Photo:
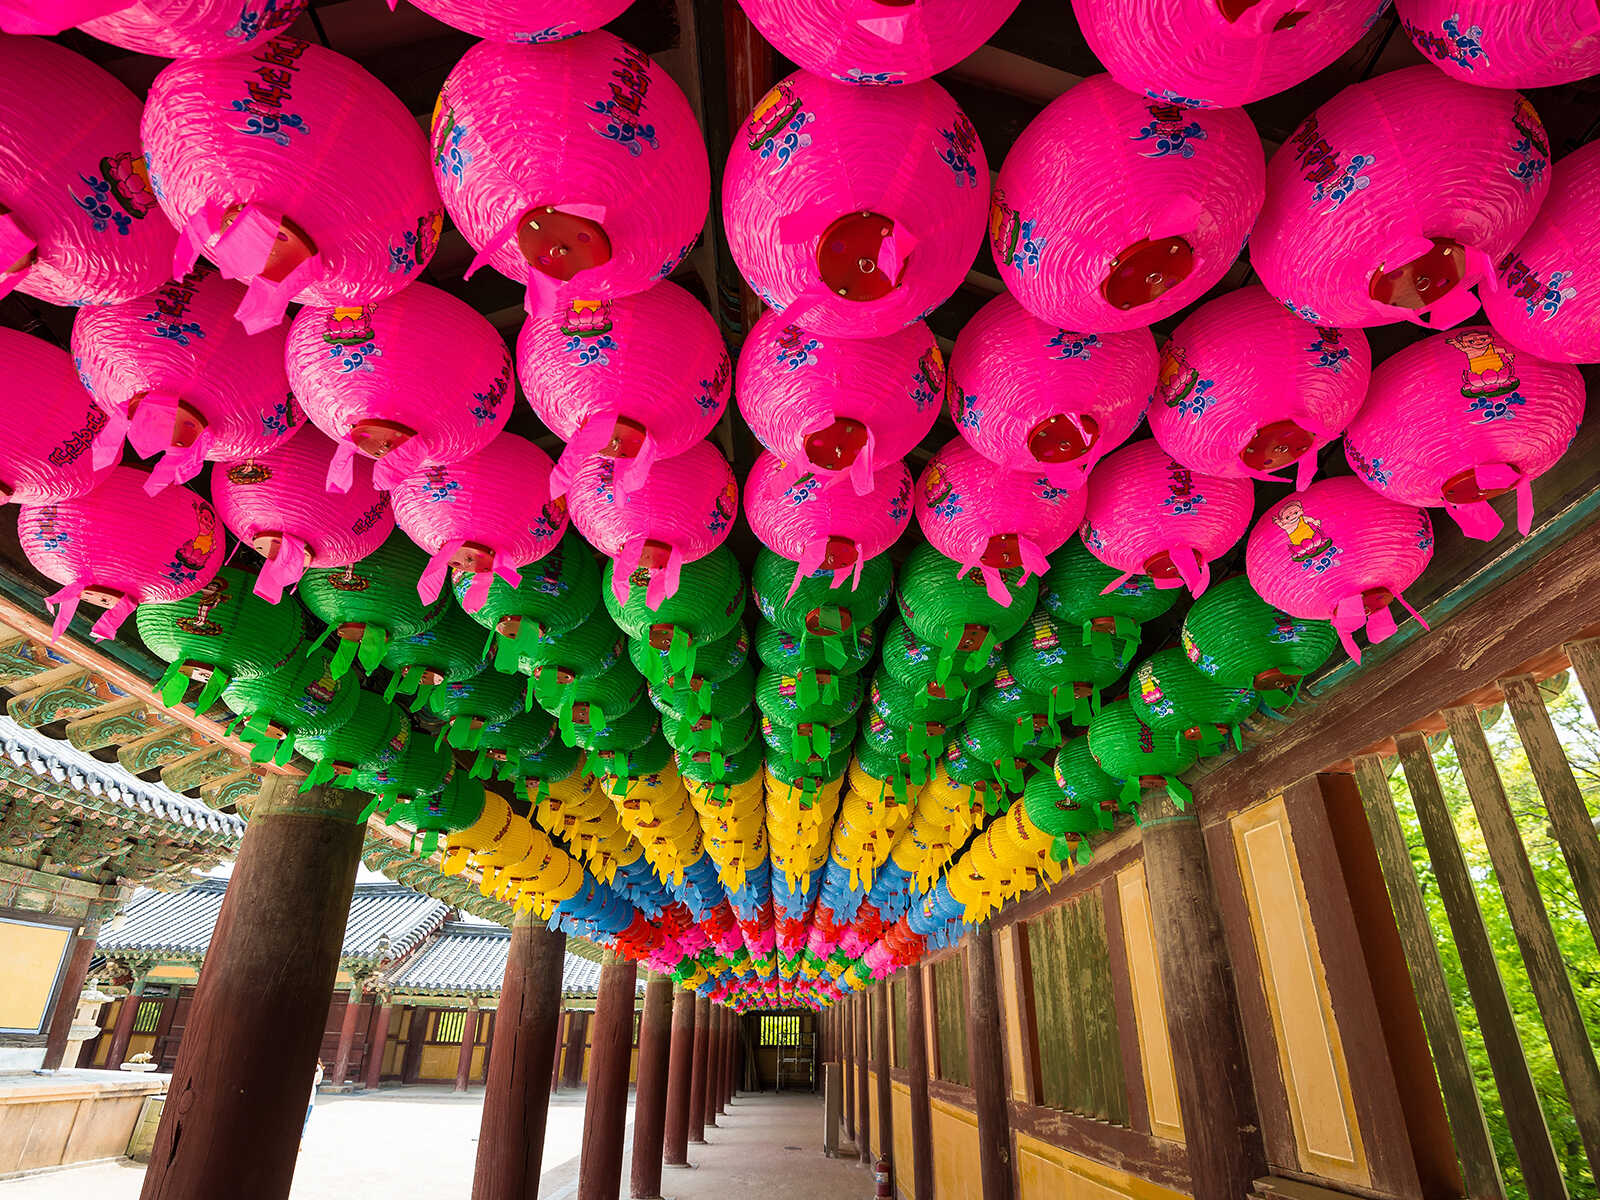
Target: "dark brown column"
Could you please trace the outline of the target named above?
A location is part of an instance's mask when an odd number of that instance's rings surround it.
[[[477,1000],[473,999],[466,1010],[463,1025],[462,1039],[454,1088],[454,1092],[467,1092],[470,1083],[472,1059],[476,1043],[479,1013]]]
[[[356,1026],[361,1006],[361,986],[359,979],[348,993],[343,1012],[336,1057],[327,1081],[334,1084],[343,1084],[347,1079],[353,1049]]]
[[[728,1094],[727,1085],[731,1052],[730,1036],[733,1012],[725,1006],[719,1009],[719,1027],[716,1080],[716,1098],[715,1111],[717,1115],[725,1115]]]
[[[866,992],[859,992],[852,997],[852,1025],[854,1037],[853,1053],[855,1064],[856,1116],[857,1144],[860,1162],[870,1165],[872,1144],[871,1103],[869,1087],[869,1051],[868,1006]]]
[[[689,1108],[688,1141],[694,1144],[705,1144],[705,1100],[707,1089],[707,1058],[711,1019],[711,1005],[708,997],[698,996],[695,1003],[695,1018]]]
[[[570,1088],[577,1087],[583,1080],[584,1051],[587,1038],[588,1011],[584,1010],[570,1010],[567,1015],[567,1033],[561,1081],[561,1086]]]
[[[47,1033],[46,1051],[42,1066],[46,1070],[55,1070],[61,1067],[70,1035],[71,1029],[84,987],[90,962],[96,945],[96,937],[91,933],[75,938],[56,997]]]
[[[696,1023],[696,995],[688,989],[677,989],[674,994],[671,1023],[671,1038],[663,1153],[665,1165],[684,1166],[688,1165],[687,1148],[690,1126],[690,1103]]]
[[[319,786],[300,794],[298,777],[270,776],[255,802],[190,1008],[142,1192],[143,1200],[190,1200],[227,1195],[232,1200],[280,1200],[288,1196],[363,842],[364,826],[355,819],[368,798],[362,793]]]
[[[704,1123],[707,1128],[717,1127],[716,1117],[719,1110],[720,1074],[724,1012],[721,1006],[713,1003],[710,1008],[706,1062],[706,1080],[704,1102]]]
[[[106,1069],[117,1069],[125,1060],[145,983],[143,973],[134,976],[130,989],[119,1008],[117,1022],[113,1029],[111,1042],[104,1065]]]
[[[645,1000],[640,1023],[630,1178],[630,1196],[635,1200],[656,1200],[660,1195],[670,1062],[670,1050],[674,1020],[671,979],[665,975],[652,972],[646,985]]]
[[[742,1050],[740,1032],[742,1021],[742,1016],[730,1008],[727,1013],[727,1051],[725,1057],[725,1074],[724,1097],[725,1104],[731,1104],[738,1090],[739,1078],[739,1067]]]
[[[555,1031],[555,1040],[552,1056],[552,1066],[550,1090],[552,1094],[556,1093],[561,1082],[562,1050],[565,1043],[569,1013],[563,1011],[558,1014]]]
[[[1192,808],[1180,814],[1162,789],[1147,790],[1141,811],[1146,882],[1193,1191],[1196,1200],[1233,1200],[1250,1192],[1255,1179],[1265,1174],[1265,1156],[1229,959],[1202,832]]]
[[[892,1078],[890,1072],[889,1047],[889,986],[887,982],[879,982],[874,987],[875,1018],[872,1023],[873,1061],[876,1072],[876,1099],[878,1114],[878,1131],[879,1137],[878,1156],[890,1162],[891,1196],[893,1176]]]
[[[975,929],[969,940],[966,960],[968,1053],[970,1074],[975,1095],[980,1161],[981,1192],[983,1200],[1011,1200],[1014,1193],[1010,1154],[1010,1136],[1003,1062],[1004,1046],[999,1022],[1000,1002],[991,928],[986,921]]]
[[[593,1024],[577,1196],[577,1200],[618,1200],[620,1194],[624,1135],[626,1124],[638,964],[607,949],[603,961]]]
[[[496,1028],[491,1050],[471,1200],[533,1200],[537,1197],[549,1103],[545,1080],[558,1053],[555,1033],[561,1008],[566,935],[548,930],[530,914],[519,914],[513,921],[508,959],[496,1015]]]
[[[853,1067],[854,1045],[851,1019],[853,1004],[852,998],[848,996],[841,998],[836,1007],[839,1023],[838,1059],[842,1081],[845,1134],[851,1141],[855,1141],[855,1084]]]
[[[934,1200],[931,1110],[929,1099],[926,1011],[923,972],[920,964],[913,964],[907,970],[907,1063],[909,1079],[909,1103],[913,1182],[912,1200]]]
[[[380,996],[377,1001],[379,1008],[372,1038],[368,1046],[362,1083],[366,1089],[377,1089],[381,1083],[382,1068],[394,1008],[387,996]]]

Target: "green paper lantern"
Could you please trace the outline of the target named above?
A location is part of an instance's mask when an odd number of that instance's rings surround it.
[[[383,696],[391,700],[398,694],[416,694],[418,704],[426,703],[431,691],[447,680],[463,680],[477,676],[485,666],[485,632],[452,602],[448,601],[434,622],[421,632],[391,639],[381,664],[390,670],[391,678]]]
[[[911,685],[898,679],[884,666],[874,674],[868,695],[869,706],[894,722],[913,719],[953,726],[962,720],[979,692],[970,691],[958,696],[934,696],[925,687],[914,691]]]
[[[283,667],[302,645],[304,633],[303,612],[293,598],[274,605],[252,594],[252,576],[230,567],[222,567],[204,589],[182,600],[166,603],[142,603],[134,615],[139,636],[149,650],[170,665],[156,685],[156,693],[168,708],[182,701],[191,681],[202,684],[193,709],[203,715],[233,679],[264,675]]]
[[[434,738],[403,717],[397,734],[374,761],[357,766],[350,776],[351,787],[374,794],[376,802],[371,811],[382,811],[397,802],[435,794],[441,790],[453,766],[449,750],[437,744]]]
[[[632,707],[615,714],[605,714],[603,722],[599,720],[601,710],[580,704],[574,706],[572,714],[573,732],[577,744],[590,751],[611,750],[631,751],[641,748],[660,727],[660,720],[653,708],[644,701],[642,696]]]
[[[705,683],[719,683],[729,678],[748,662],[751,644],[748,632],[742,622],[721,638],[697,649],[695,667],[692,673],[674,671],[669,662],[671,647],[661,650],[656,649],[648,639],[628,640],[626,644],[629,658],[645,677],[654,681],[657,691],[681,692],[694,686],[696,680]]]
[[[1154,653],[1135,668],[1129,687],[1128,700],[1137,718],[1158,732],[1197,740],[1202,754],[1214,751],[1229,736],[1237,740],[1237,724],[1257,708],[1257,694],[1251,689],[1227,689],[1194,669],[1183,649],[1175,647]]]
[[[693,677],[700,682],[674,688],[668,680],[650,690],[651,701],[664,716],[695,719],[704,716],[727,718],[749,709],[755,698],[756,675],[748,661],[729,676],[717,682],[709,681],[700,676]]]
[[[465,750],[479,749],[484,727],[504,721],[524,710],[525,698],[521,678],[484,667],[475,675],[462,679],[448,679],[432,689],[426,700],[427,710],[446,723],[442,735],[452,747]]]
[[[893,588],[893,568],[886,554],[863,562],[859,585],[833,587],[834,571],[823,571],[801,581],[790,597],[796,564],[764,548],[758,552],[752,576],[752,588],[759,611],[767,621],[797,638],[803,646],[814,646],[828,666],[843,667],[851,660],[851,647],[858,642],[861,629],[872,625],[888,604]]]
[[[1127,699],[1105,705],[1091,720],[1088,731],[1088,744],[1091,755],[1105,773],[1121,782],[1124,804],[1136,804],[1143,783],[1165,783],[1180,808],[1187,803],[1191,792],[1177,777],[1198,761],[1199,743],[1180,737],[1163,736],[1141,721]]]
[[[1038,580],[1031,575],[1023,582],[1021,567],[1000,572],[1011,599],[1003,606],[990,597],[980,572],[973,570],[961,576],[962,567],[924,542],[917,545],[908,557],[900,575],[898,597],[901,617],[914,636],[938,650],[938,669],[945,678],[959,664],[962,670],[977,671],[983,667],[993,646],[1012,637],[1033,612],[1038,590]]]
[[[1101,812],[1103,828],[1110,828],[1113,813],[1118,809],[1121,784],[1103,771],[1091,753],[1087,734],[1068,740],[1057,752],[1050,774],[1069,802]]]
[[[1019,633],[1005,644],[1005,656],[1008,672],[1018,685],[1051,699],[1050,713],[1071,719],[1074,724],[1084,726],[1099,708],[1101,692],[1119,680],[1127,668],[1126,643],[1117,639],[1096,639],[1085,645],[1071,626],[1043,611],[1036,611]]]
[[[858,627],[856,639],[842,641],[819,638],[801,638],[764,620],[758,627],[755,643],[756,653],[764,665],[792,676],[805,669],[827,668],[840,675],[851,674],[861,671],[872,659],[877,642],[875,627],[869,624]],[[845,654],[843,663],[832,661],[839,655],[832,653],[836,643],[844,647]]]
[[[679,772],[684,778],[711,785],[736,786],[753,778],[762,768],[765,758],[765,746],[752,732],[750,740],[743,746],[716,751],[677,751],[674,755]]]
[[[357,658],[369,673],[378,667],[394,641],[414,636],[430,628],[452,604],[443,594],[432,605],[425,605],[418,596],[417,584],[429,557],[398,529],[371,555],[345,567],[306,569],[296,592],[308,610],[328,626],[325,635],[337,637],[331,665],[339,678]]]
[[[482,814],[486,799],[483,785],[457,770],[448,779],[442,788],[434,795],[417,797],[402,807],[397,805],[389,814],[390,820],[412,826],[422,838],[422,852],[429,856],[436,850],[439,836],[460,831],[473,825]]]
[[[663,734],[678,752],[712,751],[724,751],[745,746],[754,734],[756,726],[756,712],[752,707],[726,716],[708,716],[696,717],[663,715],[661,725]]]
[[[918,704],[945,699],[961,700],[993,678],[1004,661],[1002,643],[991,639],[985,656],[975,663],[970,655],[957,655],[953,665],[948,657],[942,658],[938,648],[919,637],[897,616],[886,628],[883,640],[882,669],[916,696],[920,694],[929,697]]]
[[[525,712],[519,712],[504,720],[486,725],[482,730],[478,744],[478,756],[470,772],[475,777],[483,779],[495,774],[504,779],[521,778],[521,764],[525,757],[540,752],[555,738],[557,726],[549,714],[540,709]]]
[[[1096,645],[1102,654],[1116,654],[1129,662],[1138,649],[1141,626],[1167,612],[1178,602],[1182,589],[1158,589],[1148,575],[1135,575],[1106,593],[1122,574],[1096,559],[1075,536],[1050,556],[1050,568],[1041,581],[1040,605],[1055,618],[1079,631],[1080,645]]]
[[[855,715],[848,715],[836,723],[804,722],[790,727],[764,716],[760,723],[762,739],[769,749],[769,760],[778,757],[809,764],[825,761],[842,751],[847,755],[859,729]]]
[[[315,765],[300,789],[332,781],[339,787],[353,787],[352,774],[358,766],[380,766],[382,756],[399,733],[406,714],[374,692],[359,690],[353,710],[339,725],[323,733],[297,736],[296,749]]]
[[[494,662],[503,671],[516,672],[522,643],[556,639],[578,627],[599,608],[600,571],[592,550],[576,532],[570,529],[549,554],[520,568],[520,582],[514,588],[497,576],[492,577],[482,606],[468,614],[478,625],[495,632]],[[474,579],[471,572],[456,572],[453,587],[458,602],[464,598]]]
[[[766,666],[757,677],[755,703],[775,724],[791,728],[802,723],[839,724],[861,707],[867,684],[860,675],[835,676],[825,669],[813,669],[796,676],[787,676]]]
[[[1226,688],[1251,688],[1261,693],[1262,702],[1272,708],[1281,708],[1293,698],[1300,680],[1320,668],[1338,646],[1337,634],[1330,622],[1292,617],[1261,600],[1243,575],[1212,584],[1193,604],[1183,622],[1182,641],[1188,659],[1200,673]]]
[[[242,739],[253,743],[252,761],[262,762],[273,758],[283,766],[290,759],[297,737],[323,734],[338,728],[349,719],[358,702],[361,690],[354,674],[336,680],[331,673],[331,653],[320,649],[292,659],[279,669],[262,676],[235,679],[223,690],[221,701],[242,720],[234,727]]]
[[[823,760],[801,762],[787,756],[770,753],[766,755],[766,768],[782,784],[800,789],[803,798],[812,796],[828,783],[843,777],[852,756],[851,746],[845,744]],[[765,750],[764,743],[757,739],[754,746]]]
[[[562,738],[570,744],[576,744],[576,710],[583,705],[583,722],[591,726],[604,726],[612,715],[619,715],[634,708],[644,696],[644,682],[639,673],[625,657],[618,657],[605,669],[596,673],[573,675],[564,667],[546,666],[534,668],[529,689],[539,706],[556,718]]]
[[[938,721],[923,715],[869,708],[861,724],[861,735],[858,746],[862,753],[889,758],[907,765],[937,760],[942,751],[953,724]]]
[[[661,772],[673,759],[673,749],[658,729],[641,747],[628,751],[604,749],[594,751],[591,756],[597,769],[611,775],[623,778],[636,778]]]
[[[526,781],[534,783],[533,797],[541,799],[547,792],[550,783],[565,779],[573,774],[584,760],[585,755],[582,748],[569,746],[557,739],[553,739],[539,751],[524,754],[517,765],[517,773]]]
[[[1050,774],[1042,771],[1030,778],[1024,790],[1022,800],[1027,818],[1040,832],[1052,838],[1051,855],[1058,863],[1073,859],[1080,865],[1086,865],[1093,859],[1087,838],[1112,827],[1097,808],[1081,805],[1068,798]]]
[[[991,686],[981,691],[978,708],[995,716],[1012,726],[1014,747],[1019,750],[1030,744],[1042,748],[1054,747],[1061,741],[1060,723],[1068,714],[1059,710],[1054,696],[1025,688],[1014,679],[1008,670],[1002,668]]]
[[[883,792],[893,794],[903,802],[908,801],[910,787],[923,785],[933,776],[938,756],[927,754],[891,754],[868,748],[864,740],[858,744],[856,761],[862,772],[882,785]]]
[[[596,606],[589,616],[570,631],[562,634],[531,638],[524,635],[518,643],[517,670],[530,676],[539,668],[550,667],[571,675],[593,675],[607,670],[623,657],[629,641],[602,606]]]
[[[1014,732],[1014,723],[981,710],[971,714],[952,740],[957,752],[964,761],[964,769],[970,772],[981,768],[983,777],[991,780],[1007,793],[1016,795],[1022,791],[1028,773],[1038,767],[1043,757],[1055,743],[1053,737],[1047,746],[1035,736],[1018,747]],[[956,768],[951,757],[952,778]]]
[[[696,674],[699,650],[730,634],[739,623],[745,600],[742,574],[737,561],[727,547],[720,547],[707,556],[682,566],[678,590],[653,611],[647,605],[644,572],[638,572],[628,589],[626,602],[618,603],[611,581],[616,563],[608,562],[602,583],[602,599],[614,621],[630,639],[648,641],[656,650],[666,652],[666,661],[659,674],[652,674],[653,668],[642,671],[652,683],[669,671]]]

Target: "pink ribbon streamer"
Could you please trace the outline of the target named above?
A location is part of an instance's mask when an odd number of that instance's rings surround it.
[[[122,595],[114,605],[100,616],[91,627],[91,636],[98,640],[108,640],[114,638],[123,622],[136,610],[137,602],[132,595]]]
[[[353,460],[358,452],[353,443],[342,439],[337,445],[325,477],[325,491],[332,493],[347,493],[353,483]]]
[[[1532,514],[1531,480],[1508,463],[1479,464],[1474,467],[1475,482],[1481,490],[1517,489],[1518,530],[1525,535],[1530,531]],[[1481,500],[1461,505],[1445,505],[1447,512],[1467,536],[1480,540],[1491,540],[1502,531],[1504,522],[1488,500]]]
[[[78,608],[82,593],[88,585],[83,581],[76,581],[63,587],[48,597],[46,602],[55,609],[52,627],[52,644],[60,639],[67,630]]]
[[[414,434],[381,457],[374,460],[373,473],[374,485],[380,490],[388,491],[398,487],[404,479],[422,469],[428,460],[430,449],[426,440],[420,435]]]
[[[826,538],[817,537],[809,539],[803,545],[790,586],[785,596],[786,601],[792,599],[804,579],[809,577],[819,569],[826,555]],[[834,586],[838,586],[839,575],[836,571]]]
[[[550,477],[550,492],[552,500],[566,494],[572,479],[587,461],[601,452],[610,441],[618,411],[609,407],[591,415],[584,420],[568,441],[557,461]]]
[[[679,587],[683,557],[682,549],[674,545],[670,548],[666,567],[662,570],[651,572],[647,586],[646,597],[647,607],[653,611],[658,610],[663,602],[677,593]]]
[[[91,450],[91,464],[97,472],[120,461],[124,439],[130,427],[130,422],[124,412],[119,409],[95,401],[106,418],[104,424],[93,440]]]
[[[0,214],[0,263],[9,264],[18,261],[37,248],[37,243],[19,224],[14,213]],[[28,276],[32,269],[31,265],[21,270],[0,275],[0,298],[4,298]]]
[[[465,543],[465,538],[448,540],[431,556],[427,565],[419,577],[417,588],[419,598],[426,604],[432,604],[439,595],[452,558],[458,553]]]
[[[281,600],[284,589],[293,585],[304,575],[307,559],[307,543],[295,535],[285,533],[276,552],[263,567],[253,588],[254,594],[270,603],[276,604]]]

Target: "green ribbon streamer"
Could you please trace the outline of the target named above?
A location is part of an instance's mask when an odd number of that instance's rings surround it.
[[[308,654],[313,653],[324,645],[328,638],[333,634],[335,627],[331,624],[326,626],[318,637],[311,644],[307,651]]]
[[[204,715],[218,699],[229,683],[229,678],[220,668],[213,668],[210,677],[205,684],[195,702],[193,711],[198,715]]]
[[[356,658],[360,647],[358,642],[347,639],[341,639],[332,657],[330,667],[331,678],[338,679],[345,675]]]
[[[1175,776],[1168,775],[1164,777],[1168,792],[1171,797],[1176,808],[1180,811],[1184,811],[1193,799],[1192,790],[1180,779]]]
[[[365,627],[359,646],[359,659],[364,670],[370,673],[380,665],[388,647],[388,633],[383,627],[369,623]]]
[[[187,689],[189,680],[182,672],[180,663],[174,662],[168,666],[156,685],[156,691],[164,707],[170,708],[180,702]]]
[[[294,752],[295,744],[293,736],[286,736],[278,742],[277,750],[273,760],[276,765],[287,766],[291,760]]]
[[[313,787],[333,779],[335,774],[332,762],[325,759],[315,765],[298,790],[302,794]]]

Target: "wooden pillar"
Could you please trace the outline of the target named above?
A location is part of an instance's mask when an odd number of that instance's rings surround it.
[[[322,786],[300,793],[298,777],[269,776],[256,799],[192,1001],[142,1191],[143,1200],[201,1200],[224,1195],[233,1200],[281,1200],[288,1195],[364,838],[364,825],[356,819],[368,798],[362,793]]]
[[[372,1038],[368,1046],[362,1083],[366,1089],[375,1089],[380,1086],[383,1061],[386,1051],[388,1036],[393,1014],[393,1006],[388,996],[384,995],[377,998],[379,1008]]]
[[[561,1009],[566,934],[550,931],[525,912],[513,920],[508,958],[496,1015],[496,1024],[482,1114],[471,1200],[535,1200],[538,1191],[549,1101],[545,1080],[557,1055],[556,1028]]]
[[[720,1010],[716,1081],[716,1097],[715,1112],[719,1115],[725,1115],[728,1092],[727,1084],[730,1070],[731,1048],[732,1010],[724,1006]]]
[[[724,1097],[725,1104],[731,1104],[738,1090],[740,1061],[742,1048],[740,1035],[742,1016],[730,1008],[727,1013],[727,1052],[725,1056],[725,1074]]]
[[[128,992],[119,1008],[118,1016],[105,1062],[106,1069],[116,1069],[125,1061],[145,982],[144,973],[137,973],[134,977]]]
[[[706,1083],[704,1101],[704,1125],[714,1129],[717,1125],[716,1117],[719,1110],[720,1072],[724,1011],[720,1005],[712,1003],[709,1012],[708,1040],[706,1062]]]
[[[55,1070],[61,1068],[77,1009],[83,992],[89,966],[96,944],[95,934],[86,933],[75,938],[55,1000],[47,1033],[46,1049],[42,1069]]]
[[[479,1012],[477,998],[472,998],[465,1012],[460,1052],[458,1058],[458,1066],[453,1090],[459,1094],[468,1091],[471,1077],[471,1066],[477,1035]]]
[[[618,1200],[620,1194],[624,1137],[626,1125],[638,964],[607,949],[603,960],[594,1019],[583,1129],[577,1200]]]
[[[359,978],[349,991],[343,1013],[336,1056],[328,1081],[333,1084],[343,1084],[347,1079],[353,1048],[357,1020],[361,1006],[361,982]]]
[[[873,1057],[876,1069],[876,1101],[878,1108],[878,1127],[880,1138],[878,1156],[890,1162],[891,1195],[895,1194],[892,1183],[894,1177],[892,1161],[894,1143],[892,1121],[892,1084],[889,1055],[889,985],[885,980],[874,985],[876,1014],[872,1026]]]
[[[708,997],[698,996],[695,1003],[695,1018],[689,1106],[688,1141],[694,1144],[705,1144],[705,1101],[707,1082],[707,1056],[710,1033],[711,1005]]]
[[[690,1104],[696,1023],[696,996],[691,990],[679,988],[675,991],[673,999],[666,1112],[664,1129],[663,1160],[667,1166],[688,1166],[687,1148],[690,1125]]]
[[[555,1040],[552,1055],[552,1067],[550,1089],[552,1094],[557,1092],[561,1081],[562,1051],[567,1031],[567,1025],[570,1013],[563,1011],[558,1014],[555,1029]]]
[[[1179,813],[1163,789],[1147,790],[1141,811],[1146,883],[1194,1200],[1234,1200],[1251,1192],[1254,1180],[1265,1174],[1265,1154],[1227,949],[1201,828],[1193,809]]]
[[[575,1088],[582,1082],[584,1049],[587,1039],[587,1011],[574,1009],[567,1013],[567,1033],[561,1081],[562,1087]]]
[[[646,985],[645,1002],[640,1021],[633,1141],[630,1171],[630,1196],[635,1200],[657,1200],[660,1196],[670,1063],[670,1045],[674,1030],[674,1019],[671,978],[663,974],[652,972]]]
[[[919,963],[907,968],[907,1063],[909,1079],[909,1103],[913,1182],[912,1200],[934,1200],[931,1112],[928,1083],[929,1073],[923,969]]]
[[[970,935],[966,953],[966,995],[969,1071],[975,1096],[980,1166],[982,1200],[1011,1200],[1014,1193],[1010,1154],[1010,1135],[1003,1061],[1004,1047],[1000,1023],[1000,1000],[991,926],[985,921]]]
[[[852,997],[854,1044],[853,1050],[856,1072],[856,1124],[859,1159],[864,1164],[870,1164],[872,1139],[871,1118],[871,1102],[869,1092],[869,1051],[868,1006],[866,992],[859,992]]]
[[[855,1093],[853,1063],[854,1045],[851,1024],[851,1010],[854,1002],[846,996],[836,1006],[839,1022],[839,1035],[837,1055],[842,1081],[845,1134],[851,1141],[855,1141]]]

